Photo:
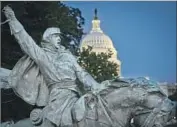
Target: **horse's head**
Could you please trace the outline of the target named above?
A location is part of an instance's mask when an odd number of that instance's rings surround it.
[[[109,109],[113,111],[117,119],[121,124],[121,126],[130,126],[130,123],[134,113],[136,107],[142,104],[145,99],[146,93],[147,93],[144,89],[140,87],[136,87],[136,88],[132,86],[129,83],[121,81],[112,81],[114,82],[110,82],[109,88],[106,89],[100,92],[101,97],[107,102]]]
[[[167,125],[175,116],[175,112],[176,104],[167,98],[167,96],[160,90],[158,86],[150,84],[148,84],[149,82],[147,81],[143,84],[131,81],[132,82],[113,81],[112,83],[111,81],[109,88],[102,91],[101,94],[105,101],[107,101],[109,108],[114,111],[115,114],[118,120],[119,121],[125,126],[130,123],[130,121],[133,117],[134,121],[134,124],[138,127],[138,126],[145,127],[154,127],[158,126],[159,127]]]
[[[174,122],[176,106],[176,103],[175,103],[168,99],[168,98],[157,86],[155,87],[150,87],[147,85],[143,85],[141,86],[145,91],[146,89],[146,95],[142,103],[135,108],[134,119],[134,124],[138,127],[138,126],[145,127],[163,127]]]

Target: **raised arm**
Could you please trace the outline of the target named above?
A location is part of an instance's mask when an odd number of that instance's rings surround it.
[[[34,41],[28,34],[23,27],[21,23],[17,20],[13,11],[10,7],[6,6],[3,10],[6,17],[9,22],[8,22],[11,32],[12,35],[14,35],[17,41],[21,47],[24,52],[31,57],[34,61],[38,62],[41,59],[45,59],[45,57],[46,57],[44,52]]]

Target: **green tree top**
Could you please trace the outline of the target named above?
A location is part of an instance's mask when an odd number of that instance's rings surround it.
[[[106,80],[110,80],[118,76],[118,71],[117,73],[118,65],[116,63],[109,61],[109,58],[111,58],[112,54],[110,51],[107,55],[107,53],[100,53],[96,54],[95,52],[92,52],[92,47],[88,47],[87,49],[83,48],[83,51],[79,53],[78,62],[79,64],[93,76],[96,81],[101,82]]]

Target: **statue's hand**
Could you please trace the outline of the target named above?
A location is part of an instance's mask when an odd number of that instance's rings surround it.
[[[100,84],[97,84],[93,85],[91,89],[92,93],[96,95],[97,94],[99,93],[101,89],[100,88]]]
[[[7,6],[5,6],[2,11],[3,11],[7,19],[10,20],[16,19],[14,12],[11,7]]]
[[[96,95],[102,91],[102,90],[107,89],[110,84],[111,83],[107,80],[101,83],[95,83],[92,87],[91,89],[92,93]]]

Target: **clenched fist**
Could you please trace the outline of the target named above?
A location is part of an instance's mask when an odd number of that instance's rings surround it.
[[[14,12],[11,7],[7,6],[5,6],[2,11],[3,11],[7,19],[10,20],[16,19]]]

